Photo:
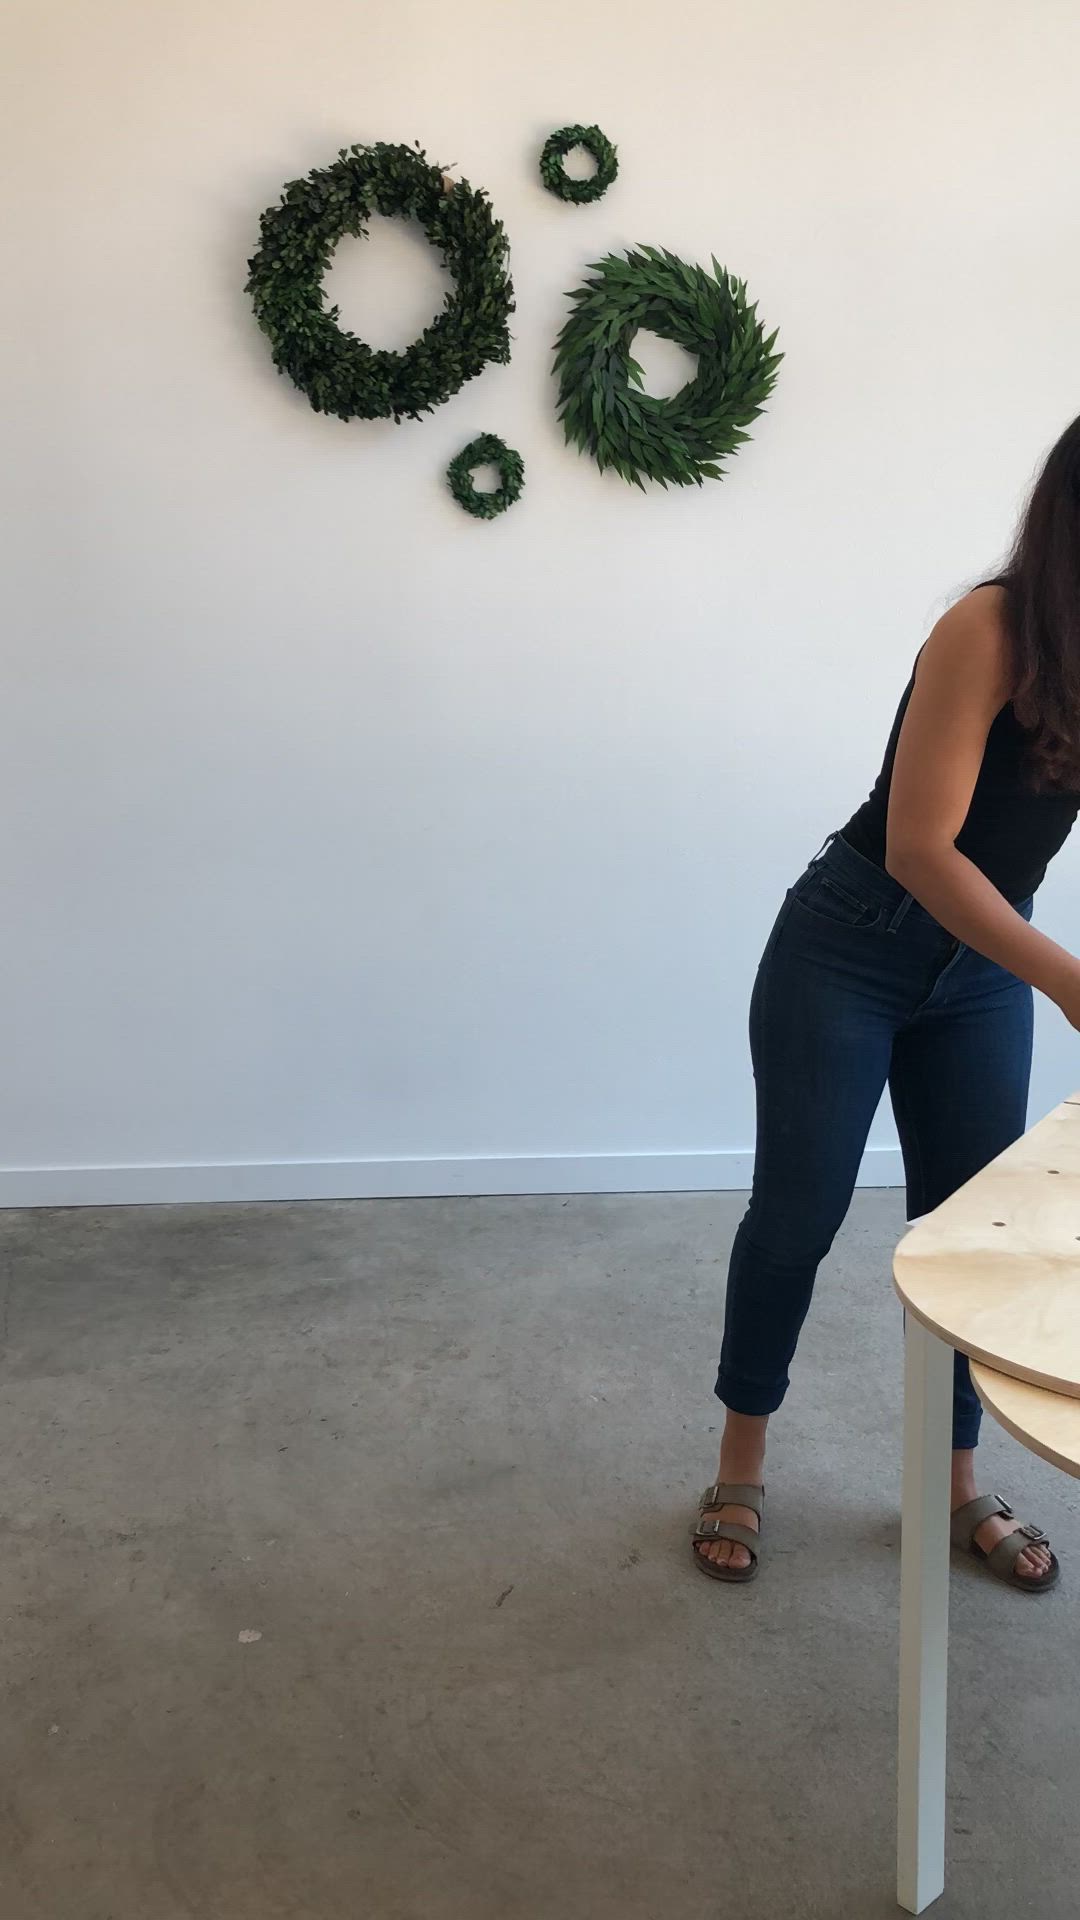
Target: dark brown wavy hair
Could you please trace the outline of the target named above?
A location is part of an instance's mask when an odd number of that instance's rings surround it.
[[[1047,457],[1035,483],[1001,579],[1009,590],[1010,623],[1016,669],[1015,714],[1030,736],[1030,768],[1035,785],[1042,790],[1080,791],[1080,416],[1063,433]]]

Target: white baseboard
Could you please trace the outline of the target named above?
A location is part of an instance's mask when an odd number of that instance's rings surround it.
[[[344,1161],[0,1169],[0,1208],[247,1203],[347,1199],[741,1190],[750,1186],[753,1154],[733,1150],[695,1153],[414,1158]],[[899,1150],[881,1147],[868,1149],[861,1166],[860,1186],[891,1187],[904,1183]]]

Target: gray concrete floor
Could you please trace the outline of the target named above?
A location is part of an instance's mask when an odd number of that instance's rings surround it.
[[[0,1371],[0,1678],[0,1911],[6,1920],[706,1920],[723,1913],[802,1920],[891,1916],[901,1343],[887,1269],[902,1207],[892,1194],[861,1195],[820,1288],[770,1459],[769,1558],[756,1586],[729,1592],[691,1569],[684,1529],[714,1462],[718,1411],[710,1392],[727,1248],[742,1205],[737,1196],[477,1200],[0,1215],[8,1280]],[[961,1563],[953,1579],[950,1879],[941,1920],[1078,1913],[1080,1489],[989,1428],[985,1476],[1051,1529],[1067,1568],[1058,1594],[1028,1602]]]

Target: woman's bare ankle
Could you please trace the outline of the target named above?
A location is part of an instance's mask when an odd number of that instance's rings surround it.
[[[722,1441],[717,1477],[721,1483],[759,1486],[763,1484],[768,1416],[747,1416],[728,1409]]]
[[[959,1506],[975,1498],[977,1491],[975,1476],[975,1450],[962,1450],[954,1449],[952,1454],[951,1471],[951,1505],[953,1512]]]

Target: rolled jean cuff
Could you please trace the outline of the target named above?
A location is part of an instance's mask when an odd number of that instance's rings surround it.
[[[718,1371],[714,1392],[716,1396],[730,1411],[750,1417],[767,1417],[778,1410],[786,1394],[788,1382],[770,1383],[755,1382],[735,1375],[721,1366]]]

